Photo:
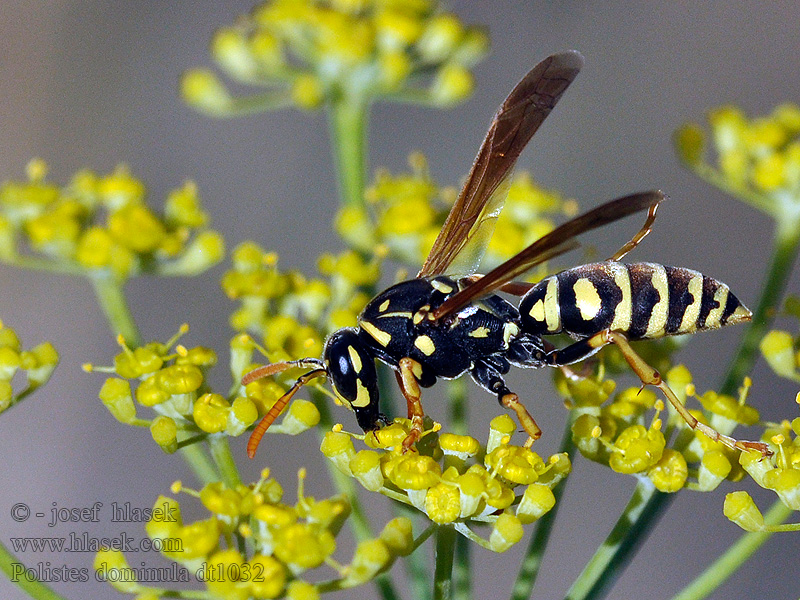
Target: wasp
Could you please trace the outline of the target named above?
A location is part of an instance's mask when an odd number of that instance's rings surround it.
[[[423,434],[422,388],[431,387],[438,379],[453,379],[468,372],[477,384],[496,396],[501,405],[514,412],[528,437],[526,447],[542,435],[541,429],[503,378],[512,365],[525,368],[563,367],[587,358],[608,344],[615,344],[643,385],[657,385],[690,427],[731,448],[769,452],[765,444],[738,440],[722,434],[694,418],[662,379],[633,349],[629,342],[695,332],[750,320],[752,314],[723,283],[692,270],[649,263],[625,264],[619,261],[649,233],[659,205],[666,197],[659,191],[647,191],[607,202],[558,227],[485,275],[475,274],[507,192],[510,175],[518,157],[583,66],[583,57],[575,50],[553,55],[540,62],[517,84],[496,112],[467,179],[417,277],[394,285],[371,300],[360,315],[356,327],[336,330],[325,341],[323,356],[270,364],[253,370],[243,377],[243,384],[296,367],[308,369],[274,405],[253,430],[246,449],[252,459],[265,432],[301,387],[316,378],[329,378],[336,396],[354,411],[359,426],[368,433],[389,420],[380,412],[376,359],[392,368],[407,405],[411,428],[402,445],[407,452]],[[572,268],[533,284],[514,281],[531,268],[576,247],[578,235],[646,209],[647,219],[637,234],[608,260]],[[577,340],[563,348],[555,348],[544,336],[565,332]],[[517,307],[496,293],[500,291],[522,297]]]

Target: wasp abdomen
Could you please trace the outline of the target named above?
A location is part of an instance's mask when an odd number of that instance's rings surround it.
[[[749,320],[752,313],[729,290],[725,284],[693,270],[650,263],[625,264],[610,261],[576,267],[544,279],[528,292],[519,304],[524,331],[536,334],[567,333],[581,337],[589,336],[605,329],[621,332],[632,340],[695,332]]]

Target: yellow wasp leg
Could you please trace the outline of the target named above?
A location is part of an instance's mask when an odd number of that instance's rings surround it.
[[[631,251],[650,233],[652,225],[656,218],[656,212],[660,202],[657,202],[650,207],[645,223],[635,236],[614,254],[609,260],[612,261],[617,261],[621,259]]]
[[[524,443],[524,447],[528,448],[542,435],[542,431],[536,422],[524,406],[519,400],[517,394],[510,392],[500,397],[500,403],[507,409],[514,411],[523,429],[529,435],[528,440]]]
[[[424,413],[421,401],[421,391],[417,380],[414,374],[415,367],[419,369],[420,364],[410,358],[405,357],[399,361],[399,371],[395,372],[396,378],[407,403],[408,417],[411,421],[411,430],[402,443],[403,453],[405,453],[418,441],[422,434]]]
[[[659,372],[644,361],[632,348],[628,340],[623,334],[608,330],[604,330],[585,340],[593,348],[597,348],[613,343],[617,345],[631,368],[645,385],[652,385],[659,388],[678,413],[692,429],[698,430],[714,441],[719,442],[731,449],[744,451],[755,450],[761,453],[764,458],[772,454],[766,443],[760,442],[738,440],[729,436],[722,434],[706,424],[700,422],[687,410],[667,384],[663,381]]]

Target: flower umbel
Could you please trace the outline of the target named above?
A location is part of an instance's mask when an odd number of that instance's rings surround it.
[[[341,207],[336,219],[336,230],[350,246],[364,253],[371,254],[375,248],[385,246],[391,257],[415,268],[423,263],[456,198],[456,188],[439,186],[430,176],[426,157],[420,153],[412,153],[409,157],[410,172],[394,174],[378,169],[373,184],[366,191],[366,205]],[[577,211],[576,201],[563,198],[557,191],[545,189],[534,182],[528,173],[522,172],[512,178],[504,208],[497,221],[495,233],[488,244],[483,264],[486,269],[490,269],[511,257],[554,228],[556,217],[573,216]],[[543,267],[528,274],[533,279],[541,278],[546,272]]]
[[[41,386],[47,383],[59,361],[59,354],[49,342],[42,343],[28,350],[24,350],[15,331],[0,321],[0,413],[19,403]],[[16,385],[12,381],[18,372],[25,373],[26,382],[22,389],[15,389]]]
[[[460,101],[472,92],[473,82],[470,70],[486,53],[489,41],[481,29],[466,26],[453,14],[443,12],[437,0],[421,0],[409,3],[359,2],[267,0],[232,26],[219,29],[211,43],[212,56],[222,71],[236,82],[263,88],[265,93],[235,98],[211,70],[193,69],[184,75],[182,89],[184,99],[195,108],[213,116],[225,116],[293,105],[306,110],[340,101],[345,96],[363,104],[378,98],[395,98],[444,106]]]
[[[179,448],[213,435],[238,436],[245,432],[271,405],[280,395],[276,390],[261,385],[258,392],[246,396],[239,380],[250,361],[255,345],[247,336],[238,336],[231,341],[231,370],[234,381],[230,393],[224,395],[213,391],[206,379],[210,370],[217,362],[216,352],[208,348],[200,346],[188,348],[177,343],[180,337],[189,330],[185,324],[176,336],[164,343],[153,342],[134,349],[129,348],[123,339],[119,339],[122,350],[115,358],[113,367],[85,366],[85,370],[114,373],[105,382],[100,392],[100,398],[109,411],[121,422],[132,425],[149,427],[154,440],[165,452],[173,452]],[[317,424],[318,416],[315,407],[309,403],[291,407],[288,418],[289,423],[276,427],[274,431],[297,432]],[[152,409],[157,415],[151,419],[139,418],[137,405]]]
[[[553,455],[546,461],[530,449],[510,444],[510,435],[506,434],[502,442],[496,443],[491,451],[470,436],[439,432],[435,428],[425,435],[417,445],[418,452],[402,454],[402,442],[410,429],[409,419],[395,419],[394,423],[377,431],[363,435],[345,433],[337,429],[325,435],[320,449],[345,476],[353,477],[367,489],[414,507],[423,513],[435,524],[454,526],[462,535],[486,548],[499,552],[507,550],[522,537],[522,525],[535,521],[551,509],[555,502],[551,489],[569,473],[571,466],[566,454]],[[493,528],[488,538],[482,538],[472,528],[490,524]],[[362,440],[373,449],[356,451],[353,444],[353,438]],[[498,419],[512,420],[506,414]]]
[[[111,278],[121,282],[142,273],[169,275],[192,275],[202,272],[220,261],[225,251],[221,235],[207,227],[208,217],[201,206],[196,185],[190,181],[169,194],[163,214],[158,214],[145,203],[145,186],[122,165],[106,176],[87,170],[77,172],[66,186],[60,187],[46,180],[47,165],[35,158],[28,164],[28,181],[7,181],[0,185],[0,260],[17,266],[80,274],[93,278]]]
[[[155,501],[152,518],[145,526],[148,535],[166,558],[177,563],[187,582],[192,579],[203,582],[210,598],[278,598],[301,585],[307,588],[305,593],[318,594],[322,592],[353,587],[367,582],[391,566],[397,557],[408,553],[413,544],[409,519],[393,519],[378,536],[360,543],[349,564],[333,560],[337,537],[350,512],[350,504],[344,495],[318,500],[303,493],[305,472],[301,470],[297,499],[293,504],[284,502],[282,486],[269,475],[269,469],[265,469],[260,480],[252,484],[230,487],[220,482],[213,482],[196,491],[184,487],[178,482],[172,487],[175,494],[181,491],[200,500],[209,516],[189,523],[183,521],[181,504],[174,498],[162,496]],[[131,569],[122,553],[116,550],[102,550],[96,556],[95,567],[100,575],[121,592],[182,597],[182,591],[148,586],[138,578],[136,569]],[[321,582],[325,569],[333,571],[333,577]]]

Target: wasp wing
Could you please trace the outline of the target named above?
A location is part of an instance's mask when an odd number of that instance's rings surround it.
[[[489,294],[523,274],[534,266],[577,246],[575,237],[585,232],[605,225],[645,209],[654,209],[667,197],[660,191],[649,191],[619,198],[601,205],[561,225],[482,277],[447,299],[430,316],[435,320],[456,312],[471,302]]]
[[[418,276],[423,277],[441,274],[466,275],[476,271],[506,198],[510,174],[521,152],[576,76],[583,64],[583,58],[578,52],[570,51],[553,55],[536,65],[515,87],[497,111],[473,164],[464,186],[448,215]]]

